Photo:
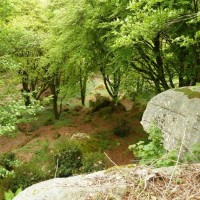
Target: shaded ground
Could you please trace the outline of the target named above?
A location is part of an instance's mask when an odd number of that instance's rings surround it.
[[[23,124],[19,127],[21,131],[19,134],[13,137],[0,136],[0,153],[15,152],[21,159],[26,161],[30,159],[40,147],[46,143],[49,144],[60,139],[63,140],[70,137],[75,133],[86,133],[96,137],[100,138],[102,149],[109,156],[112,161],[118,165],[130,164],[134,158],[133,154],[128,150],[128,146],[139,140],[145,136],[145,135],[139,122],[140,122],[141,110],[137,106],[133,106],[132,110],[125,112],[120,111],[111,113],[108,117],[102,116],[97,113],[90,115],[87,108],[79,109],[76,108],[72,110],[63,113],[62,117],[60,121],[55,121],[53,124],[49,125],[48,124],[53,122],[49,119],[48,112],[42,114],[44,115],[38,117],[38,119],[31,124]],[[128,136],[124,137],[120,137],[113,134],[112,131],[118,122],[123,119],[125,119],[130,122],[130,132]],[[114,164],[110,163],[110,167]],[[126,99],[126,105],[128,102]],[[133,104],[130,102],[131,106]]]
[[[146,136],[140,124],[142,112],[141,108],[137,105],[133,105],[132,101],[125,99],[121,101],[126,108],[127,112],[119,110],[108,114],[110,115],[103,115],[100,113],[88,114],[88,107],[90,99],[95,99],[95,94],[100,94],[104,96],[108,95],[105,89],[101,76],[95,75],[89,83],[88,86],[86,100],[86,108],[79,109],[80,99],[77,98],[69,99],[64,106],[66,110],[62,114],[60,120],[53,120],[52,109],[48,108],[38,115],[38,119],[33,119],[30,124],[20,124],[19,127],[20,132],[13,137],[0,136],[0,153],[15,152],[22,160],[27,161],[44,145],[48,145],[58,140],[63,140],[70,137],[75,133],[85,133],[99,139],[101,150],[105,152],[114,163],[118,165],[130,164],[134,158],[133,154],[128,150],[128,146],[140,140]],[[113,134],[113,129],[117,123],[125,119],[130,123],[130,132],[128,136],[122,138]],[[109,166],[113,166],[112,162]]]

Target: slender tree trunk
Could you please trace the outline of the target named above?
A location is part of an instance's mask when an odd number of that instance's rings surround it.
[[[156,56],[157,71],[158,75],[158,79],[160,80],[161,84],[164,89],[165,90],[169,89],[169,87],[165,78],[164,67],[162,58],[161,53],[160,35],[161,34],[157,34],[157,35],[154,39],[153,41],[154,45],[154,52]]]
[[[55,119],[59,119],[60,115],[59,111],[58,110],[58,97],[55,93],[53,96],[53,110]]]
[[[81,100],[82,105],[85,106],[86,89],[87,86],[88,74],[87,72],[83,73],[85,72],[80,68],[80,73],[79,78],[80,86]]]
[[[104,84],[108,93],[111,97],[113,101],[114,102],[116,103],[118,97],[119,89],[121,81],[121,73],[120,69],[118,69],[113,73],[113,77],[111,81],[110,78],[108,74],[106,74],[106,72],[105,67],[104,69],[102,66],[101,71],[103,78]]]
[[[51,80],[50,84],[49,84],[51,92],[53,96],[53,101],[52,99],[53,103],[53,110],[55,119],[59,119],[61,113],[61,109],[58,108],[59,107],[58,104],[58,96],[59,92],[57,88],[59,87],[58,83],[56,79],[57,78],[53,78],[53,80]],[[61,108],[61,104],[60,107]]]
[[[30,91],[28,83],[28,75],[26,71],[23,71],[22,74],[22,90],[24,101],[26,106],[29,106],[31,104],[30,95],[29,96],[30,92]]]

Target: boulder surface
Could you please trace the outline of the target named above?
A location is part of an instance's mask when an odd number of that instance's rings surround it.
[[[80,175],[67,178],[57,178],[49,180],[33,185],[22,192],[13,200],[81,200],[98,199],[100,196],[106,199],[108,197],[114,199],[119,200],[123,199],[127,191],[127,184],[125,179],[122,174],[118,173],[105,173],[105,171],[100,171],[95,173],[87,175]]]
[[[199,163],[194,165],[181,165],[174,167],[169,167],[155,168],[145,166],[133,165],[116,167],[106,170],[87,175],[82,175],[65,178],[56,178],[33,185],[23,191],[12,200],[84,200],[111,199],[115,200],[156,199],[171,199],[188,199],[188,197],[192,197],[194,199],[199,199],[199,179],[200,167]],[[176,183],[178,179],[180,182]]]
[[[186,87],[168,90],[157,95],[150,100],[144,113],[142,119],[141,123],[145,131],[149,131],[152,125],[156,126],[160,129],[163,134],[164,140],[164,145],[167,150],[172,150],[180,146],[182,142],[184,150],[191,150],[193,145],[200,142],[200,87],[195,86],[193,87]]]

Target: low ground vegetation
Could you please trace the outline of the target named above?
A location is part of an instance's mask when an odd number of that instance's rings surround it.
[[[156,167],[160,167],[173,166],[177,164],[186,163],[199,163],[200,161],[200,144],[197,144],[193,146],[192,151],[186,151],[186,152],[181,148],[181,144],[175,149],[171,151],[167,151],[164,147],[163,140],[163,136],[159,128],[154,124],[150,129],[148,133],[148,139],[145,141],[140,141],[137,143],[129,146],[129,148],[139,160],[137,161],[142,164],[151,165]]]

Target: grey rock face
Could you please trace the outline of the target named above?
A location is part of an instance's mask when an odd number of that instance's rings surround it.
[[[132,199],[137,199],[133,197],[136,197],[140,193],[140,189],[137,194],[135,192],[137,187],[133,186],[138,184],[138,180],[149,180],[161,173],[166,176],[170,175],[173,171],[173,167],[155,169],[150,167],[145,167],[130,165],[121,167],[113,168],[107,170],[94,173],[86,175],[81,175],[72,177],[64,178],[57,178],[46,181],[33,185],[26,189],[16,196],[13,200],[86,200],[109,199],[117,200]],[[179,170],[176,170],[176,173],[179,173]],[[134,192],[131,194],[129,193]]]
[[[194,172],[193,176],[187,177],[188,185],[183,181],[182,185],[178,185],[186,191],[180,198],[180,189],[176,189],[175,193],[173,187],[168,191],[173,191],[173,196],[176,195],[177,199],[188,199],[188,196],[196,197],[197,194],[198,196],[199,188],[194,186],[194,190],[191,190],[191,183],[195,183],[191,179],[194,179],[194,174],[198,175],[200,164],[194,165],[179,165],[175,167],[153,168],[150,166],[125,166],[118,168],[113,168],[103,171],[95,173],[88,175],[81,175],[73,177],[65,178],[59,178],[53,179],[36,184],[31,186],[23,191],[16,197],[12,200],[94,200],[101,199],[124,200],[131,199],[129,200],[137,199],[146,200],[149,196],[153,197],[150,199],[163,199],[163,195],[165,195],[166,187],[160,190],[159,194],[157,188],[159,188],[161,183],[155,184],[161,181],[153,181],[160,179],[162,176],[164,179],[163,183],[167,184],[166,180],[171,180],[172,173],[174,173],[174,182],[179,179],[183,178],[183,174],[189,174],[193,171]],[[198,186],[198,178],[195,182]],[[156,189],[152,190],[152,185]],[[187,194],[189,190],[190,194]]]
[[[141,123],[143,126],[144,130],[148,132],[152,124],[156,125],[161,131],[163,133],[165,149],[171,150],[179,146],[183,141],[183,146],[185,150],[190,150],[193,145],[200,142],[200,87],[183,87],[185,88],[173,89],[169,90],[161,93],[152,98],[148,104],[146,109],[143,115]]]
[[[125,179],[122,174],[113,173],[106,173],[105,171],[102,171],[87,175],[82,175],[66,178],[57,178],[46,181],[33,185],[22,192],[18,196],[13,199],[15,200],[81,200],[98,199],[99,196],[107,198],[107,197],[118,200],[121,200],[127,191],[127,184]]]

